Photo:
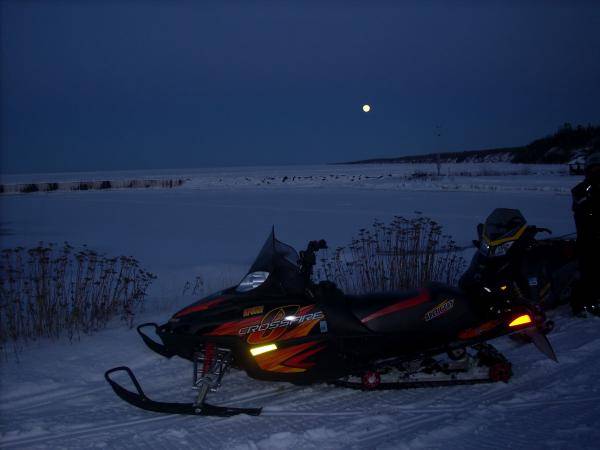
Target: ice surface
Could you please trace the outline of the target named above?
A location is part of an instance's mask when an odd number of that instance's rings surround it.
[[[12,234],[0,237],[4,246],[36,244],[39,240],[60,243],[66,239],[73,244],[86,244],[91,248],[113,254],[134,255],[146,267],[160,276],[154,286],[155,299],[172,296],[199,273],[215,285],[238,280],[244,273],[273,224],[278,236],[298,249],[312,239],[326,238],[331,247],[348,243],[360,228],[369,226],[375,218],[386,221],[395,215],[414,216],[419,213],[436,219],[461,243],[469,243],[475,236],[475,226],[495,207],[515,207],[521,209],[530,222],[551,228],[559,234],[574,230],[568,193],[577,178],[561,175],[561,166],[533,166],[457,164],[443,166],[447,173],[531,173],[526,175],[442,177],[438,180],[398,181],[393,178],[435,170],[430,165],[333,166],[231,169],[221,174],[210,168],[196,173],[183,188],[165,189],[35,193],[0,196],[0,209],[3,225]],[[99,179],[133,175],[128,172],[102,174]],[[20,182],[28,182],[36,177],[20,175]]]
[[[250,167],[216,168],[143,171],[93,172],[45,174],[0,174],[0,182],[4,184],[23,184],[36,183],[160,179],[186,179],[185,189],[237,189],[245,187],[287,188],[291,187],[354,187],[374,189],[429,190],[462,190],[489,191],[506,190],[511,191],[540,190],[567,192],[573,179],[567,175],[567,165],[524,165],[505,163],[463,163],[459,164],[443,164],[438,179],[436,166],[432,164],[388,164]]]
[[[234,448],[238,449],[305,448],[595,448],[600,437],[600,394],[596,379],[600,369],[600,319],[572,319],[564,309],[554,313],[557,327],[550,337],[561,364],[547,360],[531,346],[518,346],[507,338],[494,342],[515,365],[511,383],[422,390],[365,393],[322,385],[304,387],[255,381],[233,370],[212,402],[244,406],[265,406],[264,417],[210,418],[163,416],[134,409],[117,398],[101,376],[107,368],[125,363],[133,368],[148,393],[156,399],[189,401],[191,369],[187,361],[162,359],[147,349],[134,332],[115,322],[107,329],[74,343],[40,341],[26,348],[17,363],[12,357],[0,364],[0,448]],[[475,226],[495,207],[520,208],[531,224],[552,228],[556,235],[574,231],[568,190],[578,179],[563,175],[560,167],[531,167],[526,170],[508,165],[453,165],[445,170],[479,175],[447,177],[423,182],[399,180],[419,168],[399,166],[328,166],[297,168],[259,168],[193,173],[185,187],[174,189],[62,192],[0,196],[1,221],[11,234],[1,236],[2,247],[66,241],[110,253],[133,255],[158,276],[145,314],[138,319],[164,321],[170,311],[157,309],[161,305],[171,309],[180,299],[184,282],[200,274],[211,289],[239,280],[251,262],[273,224],[280,239],[300,249],[311,239],[325,238],[332,246],[346,244],[358,229],[368,226],[375,218],[386,221],[396,215],[426,215],[438,220],[459,244],[468,244],[475,235]],[[294,184],[280,181],[286,176],[309,177]],[[391,172],[396,181],[371,178]],[[494,170],[520,175],[481,175]],[[332,174],[335,182],[314,178]],[[268,184],[266,177],[276,177],[280,182]],[[451,184],[459,189],[444,189],[444,183]],[[19,183],[33,180],[22,175]]]

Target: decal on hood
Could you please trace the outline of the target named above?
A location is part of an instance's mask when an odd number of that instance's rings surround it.
[[[429,311],[424,315],[424,320],[429,321],[438,317],[446,313],[452,309],[454,305],[455,299],[447,299],[442,302]]]
[[[243,317],[245,318],[250,316],[262,314],[264,310],[264,306],[253,306],[255,307],[246,308],[243,312]]]

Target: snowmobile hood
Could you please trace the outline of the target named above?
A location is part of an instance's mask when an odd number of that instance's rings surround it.
[[[238,299],[249,298],[258,296],[284,293],[289,295],[300,294],[304,292],[306,283],[300,272],[298,264],[299,256],[294,248],[276,239],[273,230],[268,237],[247,273],[238,285],[213,294],[195,302],[174,314],[173,318],[177,319],[192,313],[206,311],[225,306],[228,301],[234,302]]]
[[[206,311],[210,309],[214,308],[221,304],[227,300],[233,297],[232,295],[226,295],[225,291],[221,291],[199,300],[184,308],[173,315],[173,318],[180,318],[196,312]]]

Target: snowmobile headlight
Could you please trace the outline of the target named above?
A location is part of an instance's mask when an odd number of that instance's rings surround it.
[[[479,249],[482,254],[486,256],[489,254],[490,250],[490,245],[485,242],[481,242]]]
[[[513,245],[514,241],[510,241],[493,247],[490,252],[492,256],[502,256],[506,255],[506,254],[511,247]]]
[[[246,292],[254,289],[260,286],[266,281],[269,276],[269,272],[262,271],[258,271],[247,274],[242,281],[241,281],[236,289],[237,292]]]
[[[277,350],[277,346],[274,344],[269,344],[264,346],[252,348],[250,349],[250,353],[254,356],[255,356],[275,350]]]

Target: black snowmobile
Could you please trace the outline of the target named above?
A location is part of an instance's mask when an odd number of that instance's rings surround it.
[[[535,315],[527,305],[515,304],[490,309],[484,297],[467,298],[461,290],[435,283],[416,291],[358,296],[346,296],[329,281],[316,284],[311,281],[316,251],[326,247],[325,241],[312,241],[300,255],[291,247],[277,240],[272,232],[248,273],[238,285],[204,298],[174,314],[168,322],[159,326],[153,323],[140,325],[137,331],[152,350],[168,358],[176,355],[193,363],[193,389],[198,390],[194,403],[166,403],[154,401],[147,397],[130,369],[126,367],[117,367],[107,371],[104,376],[117,395],[130,404],[150,411],[196,415],[229,416],[242,413],[258,416],[261,408],[236,408],[211,405],[205,402],[207,392],[216,390],[230,367],[242,369],[251,377],[262,380],[289,382],[299,384],[322,382],[358,389],[388,389],[507,381],[511,375],[511,363],[485,341],[518,331],[531,330],[535,344],[550,357],[555,358],[550,344],[536,329]],[[131,392],[112,379],[118,372],[127,373],[137,392]],[[162,342],[151,339],[144,331],[153,328]]]
[[[551,321],[545,321],[544,312],[569,302],[578,276],[575,240],[567,237],[536,239],[540,233],[552,233],[549,229],[529,225],[519,210],[513,209],[497,208],[489,215],[484,224],[477,225],[478,239],[473,242],[477,249],[468,269],[459,281],[459,286],[471,297],[480,297],[492,308],[501,305],[508,307],[515,302],[522,304],[529,304],[539,315],[538,323],[544,332],[550,331],[553,325]]]

